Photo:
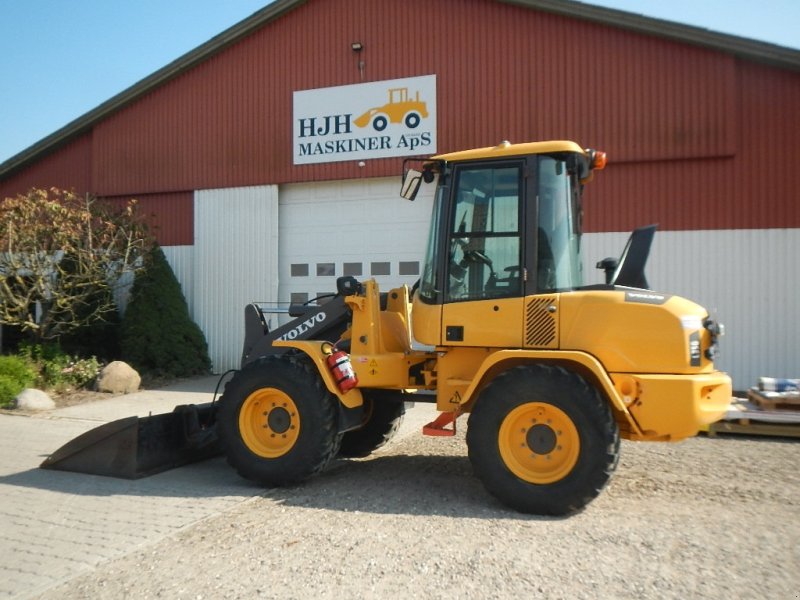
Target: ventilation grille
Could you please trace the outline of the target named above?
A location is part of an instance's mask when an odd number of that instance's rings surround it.
[[[551,306],[555,306],[556,297],[538,297],[530,300],[526,307],[525,314],[525,345],[529,347],[554,347],[556,340],[556,318],[554,313],[548,310]]]

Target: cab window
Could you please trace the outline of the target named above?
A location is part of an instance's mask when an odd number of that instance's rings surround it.
[[[446,301],[451,302],[521,295],[521,253],[520,218],[522,181],[520,165],[506,165],[462,166],[454,172],[455,200],[449,223],[448,272],[446,287]]]

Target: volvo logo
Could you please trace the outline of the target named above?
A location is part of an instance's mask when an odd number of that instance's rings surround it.
[[[325,320],[327,316],[325,312],[321,312],[305,320],[295,327],[279,337],[278,340],[284,341],[288,341],[296,339],[305,333],[313,329],[316,325],[321,324]]]

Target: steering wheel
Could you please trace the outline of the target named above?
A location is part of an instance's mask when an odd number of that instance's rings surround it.
[[[464,256],[465,260],[472,262],[480,262],[486,265],[491,268],[493,264],[490,258],[489,258],[482,252],[477,250],[473,250],[469,249],[464,251]]]

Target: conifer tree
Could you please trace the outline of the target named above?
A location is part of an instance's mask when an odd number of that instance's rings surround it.
[[[155,246],[146,256],[143,270],[136,274],[129,302],[122,321],[121,346],[123,359],[139,370],[152,375],[182,377],[209,373],[211,366],[205,338],[201,330],[191,318],[185,298],[179,284],[160,247]]]

